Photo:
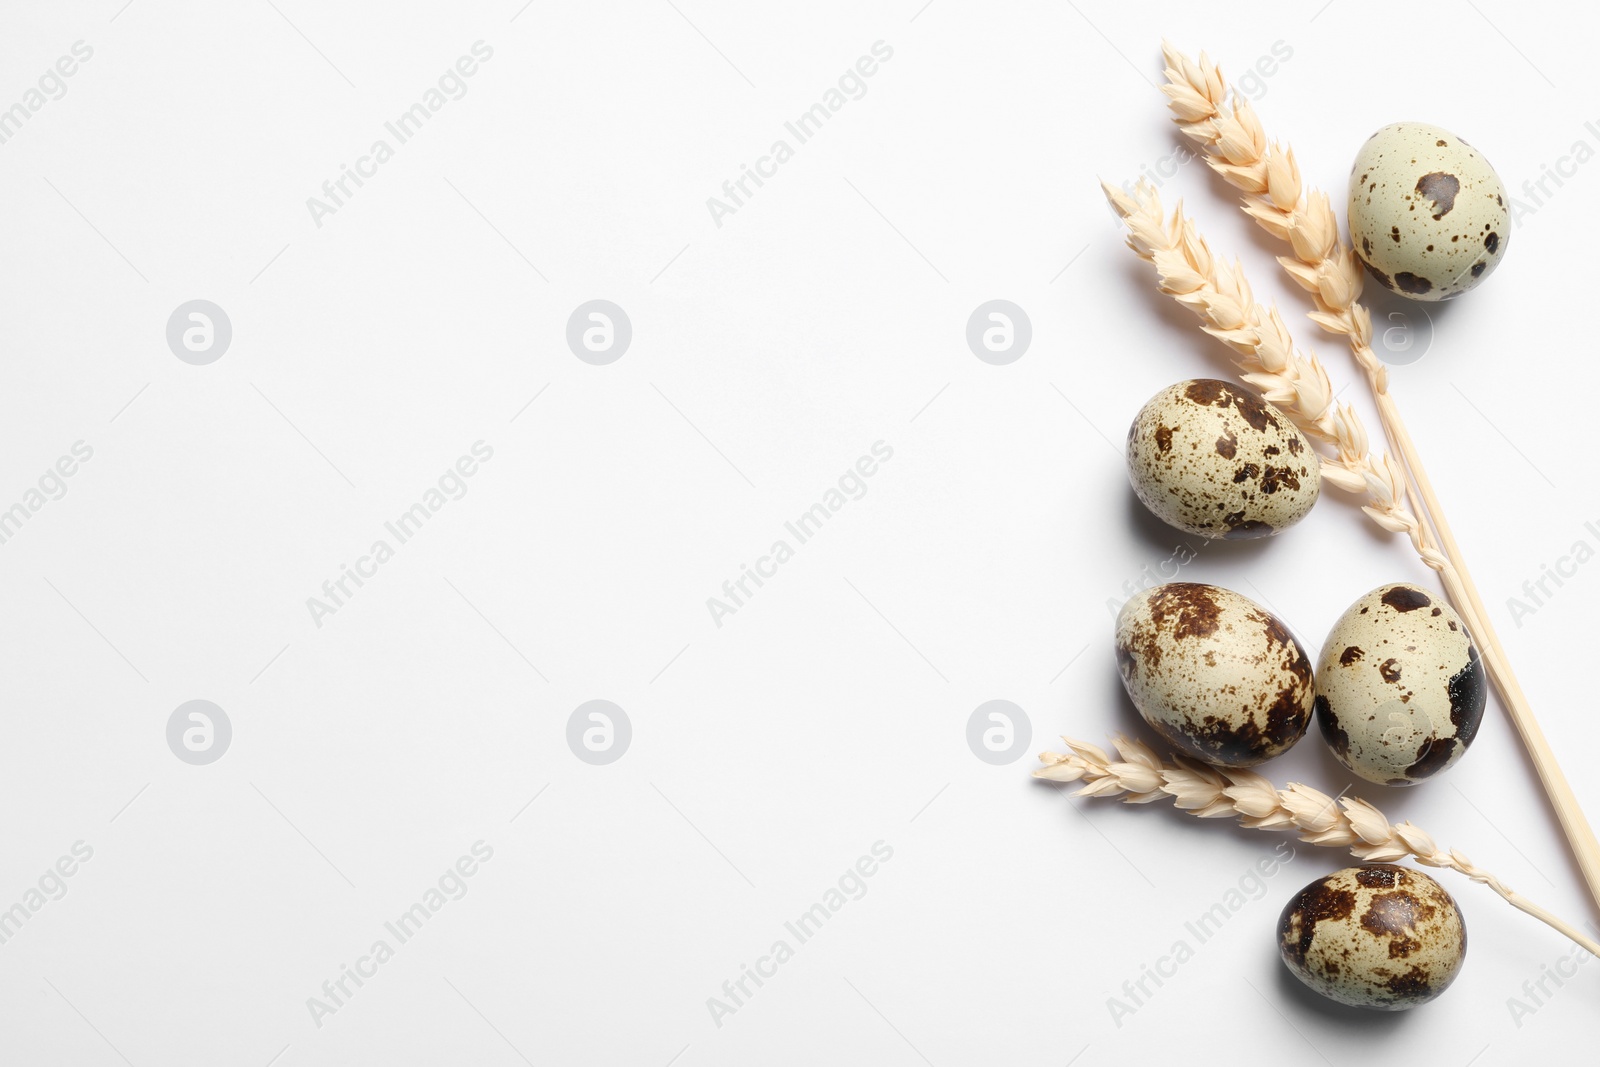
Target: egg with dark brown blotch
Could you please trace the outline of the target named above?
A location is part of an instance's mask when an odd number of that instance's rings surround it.
[[[1126,460],[1132,485],[1139,499],[1164,522],[1195,535],[1211,539],[1243,539],[1267,536],[1296,523],[1310,511],[1320,492],[1320,462],[1306,437],[1283,412],[1245,388],[1219,380],[1201,379],[1180,382],[1156,394],[1138,413],[1127,435]]]
[[[1473,146],[1439,127],[1411,121],[1385,126],[1370,137],[1359,151],[1350,176],[1348,219],[1352,243],[1368,274],[1384,287],[1407,298],[1429,302],[1450,299],[1482,283],[1503,259],[1511,236],[1510,200],[1496,171]]]
[[[1305,734],[1312,712],[1315,684],[1310,660],[1284,623],[1260,605],[1229,589],[1198,583],[1174,582],[1138,592],[1121,607],[1116,625],[1116,655],[1125,690],[1143,719],[1164,740],[1183,753],[1213,764],[1230,767],[1251,767],[1287,750]]]
[[[1345,1005],[1383,1010],[1406,1010],[1437,998],[1454,981],[1464,961],[1467,944],[1466,928],[1460,909],[1449,893],[1430,876],[1415,869],[1373,862],[1341,870],[1309,884],[1291,900],[1279,917],[1277,933],[1280,955],[1291,972],[1312,990]]]
[[[1316,674],[1316,711],[1320,729],[1337,758],[1356,775],[1379,784],[1410,785],[1432,778],[1459,762],[1477,735],[1486,703],[1488,679],[1477,649],[1461,617],[1438,596],[1411,584],[1397,583],[1378,587],[1360,598],[1337,620],[1322,648]]]

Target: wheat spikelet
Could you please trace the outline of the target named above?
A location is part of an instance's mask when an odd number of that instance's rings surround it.
[[[1178,808],[1200,818],[1234,818],[1247,828],[1296,832],[1300,840],[1316,846],[1343,849],[1364,862],[1392,862],[1409,858],[1425,866],[1452,870],[1489,888],[1516,907],[1546,923],[1593,954],[1600,955],[1600,944],[1520,895],[1458,850],[1442,850],[1426,832],[1408,821],[1393,825],[1374,805],[1354,797],[1333,797],[1296,782],[1279,791],[1266,777],[1247,770],[1216,768],[1181,756],[1164,763],[1149,746],[1121,735],[1111,738],[1118,758],[1091,744],[1064,737],[1069,753],[1042,752],[1038,757],[1045,766],[1033,772],[1035,777],[1056,782],[1084,782],[1074,795],[1096,797],[1122,797],[1125,803],[1146,803],[1171,798]]]
[[[1375,460],[1369,453],[1366,431],[1351,406],[1336,404],[1327,372],[1315,356],[1298,353],[1278,311],[1257,304],[1239,263],[1230,267],[1218,260],[1180,205],[1168,220],[1155,190],[1142,180],[1131,195],[1102,182],[1105,195],[1128,228],[1128,247],[1157,268],[1158,288],[1201,317],[1204,331],[1229,346],[1242,379],[1260,390],[1264,397],[1281,408],[1309,437],[1333,445],[1336,455],[1322,459],[1322,478],[1347,491],[1366,494],[1364,512],[1387,531],[1405,533],[1426,563],[1438,569],[1445,561],[1426,541],[1426,529],[1407,507],[1405,481],[1399,465],[1388,453]]]

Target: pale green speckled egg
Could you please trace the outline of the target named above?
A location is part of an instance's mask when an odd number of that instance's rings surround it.
[[[1487,698],[1487,672],[1464,622],[1450,606],[1416,585],[1396,583],[1378,587],[1359,599],[1337,620],[1323,646],[1316,672],[1316,711],[1321,731],[1340,762],[1362,778],[1380,784],[1407,786],[1428,780],[1459,762],[1477,735]]]
[[[1143,719],[1162,739],[1182,753],[1221,767],[1254,766],[1289,749],[1305,734],[1312,713],[1315,682],[1309,657],[1284,623],[1266,609],[1233,590],[1199,583],[1175,582],[1140,591],[1126,602],[1117,618],[1115,640],[1118,668],[1128,695]]]
[[[1383,1010],[1403,1010],[1435,1000],[1455,980],[1464,962],[1468,938],[1462,913],[1452,896],[1431,876],[1414,869],[1379,862],[1339,870],[1306,886],[1281,912],[1277,930],[1280,955],[1291,972],[1314,991],[1346,1005]]]
[[[1401,122],[1379,129],[1359,150],[1350,177],[1348,220],[1352,243],[1371,276],[1388,289],[1416,301],[1448,300],[1478,285],[1492,273],[1505,254],[1511,234],[1508,197],[1498,174],[1477,149],[1446,130],[1419,122]]]
[[[1211,378],[1182,381],[1156,394],[1138,413],[1127,434],[1126,457],[1130,480],[1139,499],[1162,520],[1189,533],[1212,539],[1249,539],[1272,535],[1298,522],[1311,510],[1320,493],[1320,462],[1306,437],[1284,412],[1243,387]]]

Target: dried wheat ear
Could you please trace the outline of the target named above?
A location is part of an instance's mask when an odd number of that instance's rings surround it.
[[[1165,763],[1144,743],[1122,736],[1111,738],[1118,758],[1091,744],[1064,737],[1069,753],[1041,752],[1042,766],[1033,776],[1056,782],[1084,781],[1074,796],[1122,797],[1125,803],[1141,804],[1172,798],[1177,807],[1199,818],[1234,818],[1247,828],[1297,832],[1301,841],[1317,846],[1344,849],[1365,862],[1392,862],[1407,858],[1430,867],[1453,870],[1489,888],[1517,908],[1543,922],[1595,955],[1600,955],[1600,943],[1525,898],[1456,850],[1443,851],[1426,832],[1407,821],[1394,825],[1371,803],[1348,796],[1333,797],[1295,782],[1280,791],[1265,777],[1247,770],[1216,768],[1181,756]]]

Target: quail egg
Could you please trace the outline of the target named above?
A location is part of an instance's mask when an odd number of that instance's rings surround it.
[[[1342,1004],[1385,1010],[1404,1010],[1439,997],[1457,976],[1464,961],[1467,941],[1464,919],[1453,897],[1428,874],[1405,867],[1375,863],[1343,869],[1309,884],[1290,901],[1279,917],[1277,932],[1280,955],[1291,972],[1311,989]]]
[[[1176,581],[1139,592],[1122,606],[1116,624],[1116,651],[1121,677],[1132,702],[1153,730],[1179,751],[1210,763],[1232,767],[1254,766],[1288,749],[1302,737],[1309,724],[1314,700],[1314,679],[1310,660],[1287,628],[1276,616],[1237,592],[1211,585]]]
[[[1360,598],[1336,621],[1321,651],[1316,674],[1316,714],[1323,735],[1339,760],[1360,777],[1380,784],[1411,785],[1437,775],[1460,760],[1475,737],[1481,723],[1487,695],[1486,672],[1469,632],[1454,610],[1435,595],[1411,584],[1383,585]]]
[[[1156,394],[1137,414],[1127,436],[1126,459],[1133,488],[1142,502],[1162,520],[1189,533],[1212,539],[1246,539],[1270,535],[1301,520],[1316,502],[1320,489],[1320,463],[1308,440],[1284,413],[1243,387],[1212,379],[1182,381]]]
[[[1482,283],[1503,259],[1511,234],[1509,201],[1501,180],[1486,159],[1474,147],[1444,129],[1420,123],[1404,122],[1386,126],[1370,137],[1358,153],[1350,177],[1348,220],[1353,245],[1370,275],[1386,288],[1416,300],[1437,301],[1452,298]]]

